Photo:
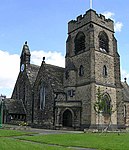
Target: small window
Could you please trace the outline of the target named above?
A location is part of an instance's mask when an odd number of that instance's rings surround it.
[[[107,77],[108,73],[107,75],[107,68],[104,64],[103,69],[103,76],[106,77]]]
[[[75,94],[75,90],[71,89],[73,90],[68,90],[68,96],[73,97]]]
[[[78,54],[79,52],[84,50],[85,48],[85,36],[83,32],[79,32],[76,37],[74,41],[75,45],[75,54]]]
[[[45,87],[42,83],[42,85],[40,89],[40,109],[43,110],[45,106]]]
[[[84,74],[84,67],[81,65],[79,69],[79,76],[83,76]]]
[[[105,52],[107,52],[108,54],[109,50],[109,45],[108,47],[109,43],[109,42],[107,34],[104,32],[100,32],[99,37],[99,47],[100,51]]]

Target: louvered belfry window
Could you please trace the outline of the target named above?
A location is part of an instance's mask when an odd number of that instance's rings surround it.
[[[107,34],[103,31],[104,32],[100,32],[99,37],[99,47],[100,51],[105,52],[107,52],[108,54],[109,50],[109,42]]]
[[[76,37],[74,41],[75,45],[75,54],[77,54],[81,52],[82,51],[84,51],[85,47],[85,36],[83,32],[79,32]]]

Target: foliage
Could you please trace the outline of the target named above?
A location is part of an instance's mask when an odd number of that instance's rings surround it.
[[[110,104],[109,108],[107,105],[107,100],[105,96],[103,95],[105,94],[100,91],[100,87],[96,90],[98,90],[96,94],[97,96],[97,100],[94,104],[94,109],[97,114],[101,114],[100,113],[111,115],[114,111],[112,110],[113,106],[113,105]]]
[[[26,122],[22,122],[18,125],[21,126],[28,126],[28,123]]]

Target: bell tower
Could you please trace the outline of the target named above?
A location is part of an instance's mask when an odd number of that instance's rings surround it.
[[[23,47],[20,59],[20,68],[22,72],[26,66],[27,67],[28,64],[29,66],[30,62],[30,58],[31,54],[30,53],[29,46],[27,44],[27,40],[24,45],[23,46]]]
[[[117,42],[114,35],[114,23],[111,19],[107,19],[102,14],[98,15],[94,10],[90,9],[83,16],[81,15],[76,18],[76,20],[73,20],[68,23],[68,37],[66,43],[66,52],[65,67],[66,65],[64,81],[65,91],[67,94],[67,101],[81,101],[82,103],[81,119],[80,123],[82,128],[96,128],[98,124],[98,119],[96,113],[94,109],[94,104],[97,99],[96,97],[97,89],[100,88],[103,94],[107,95],[108,99],[107,105],[113,105],[113,110],[117,111],[111,116],[112,123],[112,127],[116,128],[120,127],[124,125],[124,120],[122,119],[123,115],[123,108],[119,106],[117,110],[116,109],[118,103],[122,101],[122,92],[120,74],[120,62],[119,55],[117,49]],[[108,115],[102,115],[100,124],[103,128],[108,121]],[[74,91],[74,95],[71,97],[69,94],[69,90]]]

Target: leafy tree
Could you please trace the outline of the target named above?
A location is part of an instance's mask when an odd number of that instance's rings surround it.
[[[117,111],[117,110],[119,106],[122,102],[121,102],[117,104],[116,103],[116,107],[113,111],[113,106],[108,98],[105,94],[106,93],[101,92],[100,87],[98,87],[96,95],[97,96],[97,100],[94,104],[94,109],[96,113],[98,116],[98,129],[99,131],[100,118],[100,114],[102,114],[104,116],[108,116],[109,120],[109,121],[106,128],[103,130],[107,131],[111,125],[112,123],[111,117],[114,112]]]

